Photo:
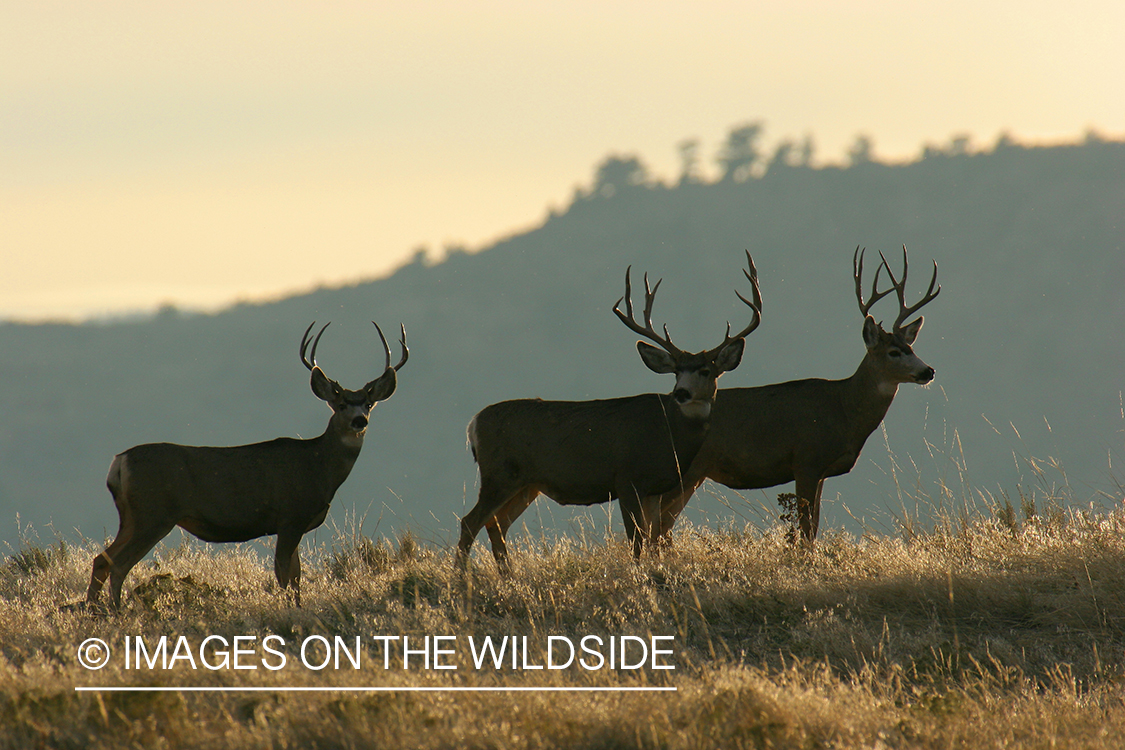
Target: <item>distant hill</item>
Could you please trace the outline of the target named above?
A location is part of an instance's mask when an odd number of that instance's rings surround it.
[[[19,523],[99,539],[115,532],[117,519],[103,479],[112,455],[137,443],[239,444],[285,435],[313,436],[323,431],[329,412],[311,393],[296,351],[301,332],[313,320],[332,321],[317,357],[330,376],[353,388],[377,375],[383,358],[371,319],[390,331],[404,321],[412,350],[395,395],[375,410],[364,453],[329,514],[340,525],[353,507],[376,536],[408,529],[434,544],[454,541],[458,519],[475,501],[476,469],[465,447],[465,424],[485,404],[516,397],[587,399],[669,389],[672,381],[653,375],[639,363],[631,334],[609,312],[622,292],[625,265],[665,279],[653,314],[685,349],[715,346],[727,319],[739,326],[746,313],[736,297],[745,247],[757,261],[765,303],[763,325],[750,337],[742,366],[719,381],[722,388],[806,377],[846,377],[864,353],[849,264],[857,244],[895,256],[906,243],[913,263],[912,290],[923,286],[931,257],[939,263],[942,295],[930,306],[915,351],[938,371],[931,388],[902,387],[885,423],[890,453],[876,431],[853,474],[826,483],[823,526],[893,530],[892,514],[914,510],[920,495],[952,506],[969,499],[1038,486],[1066,482],[1080,502],[1119,500],[1125,429],[1121,395],[1125,387],[1125,143],[1091,138],[1075,146],[1025,147],[1006,141],[985,153],[933,150],[911,164],[813,168],[776,162],[762,175],[740,180],[660,185],[607,159],[593,185],[538,227],[473,254],[456,252],[431,265],[421,256],[386,278],[202,316],[165,310],[151,318],[81,324],[0,324],[0,538],[15,543]],[[780,489],[694,503],[706,523],[757,518]],[[542,499],[524,518],[536,532],[567,531],[566,512]],[[875,307],[876,318],[893,319],[893,299]]]

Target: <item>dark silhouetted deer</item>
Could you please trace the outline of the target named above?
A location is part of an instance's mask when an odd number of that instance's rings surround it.
[[[650,315],[659,282],[650,290],[646,274],[643,325],[634,318],[628,269],[625,278],[626,313],[621,313],[619,299],[612,310],[627,327],[660,346],[636,342],[641,359],[653,372],[676,375],[673,392],[593,401],[548,401],[533,399],[506,401],[486,407],[469,422],[468,439],[481,473],[478,503],[462,519],[458,553],[463,562],[481,528],[486,526],[498,567],[508,570],[505,536],[511,524],[541,493],[563,505],[593,505],[619,498],[625,529],[638,558],[646,540],[655,539],[661,495],[683,485],[683,474],[704,441],[717,387],[717,378],[740,364],[745,337],[760,324],[762,302],[752,257],[747,253],[748,270],[743,272],[751,284],[752,301],[735,292],[753,311],[751,323],[732,337],[729,322],[723,342],[716,348],[693,354],[673,346],[666,325],[663,337],[655,332]]]
[[[232,447],[194,447],[166,443],[138,445],[114,457],[106,480],[120,517],[119,532],[107,549],[95,557],[86,605],[96,603],[107,576],[110,580],[113,608],[119,608],[123,581],[131,569],[177,525],[206,542],[240,542],[276,533],[277,537],[274,571],[281,588],[292,586],[296,606],[300,606],[300,566],[298,546],[303,534],[322,525],[337,488],[346,480],[360,453],[373,406],[396,391],[396,374],[409,358],[403,326],[400,361],[391,367],[389,345],[376,324],[386,356],[385,372],[359,390],[347,390],[326,376],[316,362],[316,347],[328,324],[321,329],[312,343],[311,354],[306,358],[313,324],[304,332],[299,349],[301,362],[310,370],[313,394],[330,405],[333,413],[322,436],[304,440],[284,437],[266,442]]]
[[[821,495],[825,478],[848,473],[854,466],[867,438],[883,420],[901,383],[928,384],[936,373],[911,350],[923,322],[922,316],[907,324],[906,320],[938,295],[936,261],[929,287],[922,299],[910,307],[906,303],[907,255],[904,245],[902,278],[897,280],[884,257],[876,271],[868,301],[864,301],[862,292],[863,254],[858,247],[853,258],[855,293],[864,319],[862,333],[867,352],[853,376],[840,380],[808,379],[750,388],[724,388],[716,399],[708,436],[686,473],[684,492],[673,492],[663,500],[657,538],[667,534],[699,484],[708,478],[734,489],[758,489],[795,481],[798,523],[802,537],[810,543],[815,539],[819,524]],[[894,290],[901,308],[890,332],[884,331],[869,313],[873,304]],[[892,288],[878,291],[879,272],[886,268]]]

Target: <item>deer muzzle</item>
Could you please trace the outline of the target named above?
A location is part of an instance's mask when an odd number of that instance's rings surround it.
[[[672,392],[673,398],[677,404],[682,414],[689,419],[705,419],[709,418],[712,404],[711,400],[704,398],[694,398],[690,391],[684,388],[678,388]]]

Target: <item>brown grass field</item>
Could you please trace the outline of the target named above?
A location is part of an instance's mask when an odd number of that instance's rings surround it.
[[[468,574],[456,568],[452,552],[404,538],[378,542],[339,529],[304,554],[303,608],[295,609],[274,582],[269,548],[263,545],[205,546],[171,537],[130,575],[121,614],[91,613],[69,605],[83,598],[97,544],[25,543],[0,564],[0,748],[550,748],[1112,748],[1125,743],[1125,510],[1076,511],[1024,497],[1017,511],[1006,501],[941,517],[926,527],[905,519],[896,534],[854,536],[827,530],[813,551],[790,545],[783,523],[722,529],[678,526],[673,547],[635,565],[625,543],[589,526],[553,541],[517,533],[510,580],[497,576],[483,536]],[[531,669],[474,665],[468,638],[527,636],[529,666],[545,664],[547,636],[618,638],[661,636],[670,654],[636,669]],[[339,668],[310,669],[299,661],[300,644],[311,636],[362,642],[359,670],[344,655]],[[409,636],[413,648],[427,636],[448,636],[440,662],[457,669],[425,669],[416,653],[405,670],[397,647],[387,656],[373,636]],[[206,669],[199,647],[207,636],[244,637],[240,668]],[[114,652],[107,666],[94,672],[79,665],[79,643],[101,637]],[[267,688],[256,692],[76,691],[79,687]],[[123,639],[140,637],[154,662],[125,668]],[[671,691],[470,691],[463,688],[543,688],[676,688]],[[185,648],[166,668],[155,657],[160,636]],[[264,651],[264,638],[271,635],[286,664]],[[309,661],[316,665],[327,653],[314,642]],[[463,689],[455,692],[401,690],[418,687]],[[221,666],[221,651],[212,649],[205,658]]]

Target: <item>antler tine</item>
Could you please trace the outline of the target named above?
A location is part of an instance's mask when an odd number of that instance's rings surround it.
[[[645,301],[643,313],[644,319],[644,327],[635,320],[631,298],[631,265],[626,270],[625,279],[626,295],[615,303],[613,311],[624,324],[633,331],[658,344],[671,354],[678,354],[683,353],[671,341],[667,326],[663,325],[664,337],[660,336],[654,329],[651,319],[651,314],[656,293],[663,279],[659,280],[650,289],[647,272],[644,276],[645,292]],[[622,313],[619,306],[623,299],[626,303],[626,313]]]
[[[399,342],[402,350],[402,355],[399,362],[393,367],[396,371],[400,370],[407,361],[409,356],[409,350],[407,345],[406,336],[405,325],[401,323],[400,324],[401,337]]]
[[[879,275],[883,267],[887,265],[884,257],[878,267],[872,283],[871,294],[868,301],[864,303],[862,291],[863,258],[865,251],[865,247],[862,251],[858,245],[853,258],[853,270],[855,282],[855,289],[857,301],[862,315],[866,318],[872,306],[879,300],[891,292],[896,287],[879,292],[877,288]],[[890,273],[889,265],[887,267],[888,273]],[[892,284],[894,283],[892,274]]]
[[[312,349],[307,359],[306,352],[310,343],[309,334],[317,322],[313,321],[303,334],[299,350],[300,358],[305,367],[311,371],[316,367],[316,359],[315,357],[317,346],[327,327],[330,325],[331,321],[324,325],[312,341]]]
[[[736,339],[746,337],[760,325],[762,308],[762,298],[759,287],[756,268],[750,253],[745,250],[748,263],[748,269],[743,269],[744,276],[750,281],[753,301],[748,300],[736,289],[735,294],[741,301],[750,307],[754,314],[750,324],[734,336],[730,336],[730,325],[728,321],[723,346]]]
[[[937,280],[937,263],[933,261],[934,270],[927,291],[921,300],[912,306],[907,306],[905,300],[905,289],[908,271],[907,249],[903,244],[903,253],[904,263],[901,281],[896,279],[884,256],[882,264],[886,267],[900,304],[900,311],[894,323],[893,330],[900,330],[905,320],[931,301],[940,293],[940,285],[935,288]]]
[[[390,361],[391,353],[390,348],[384,335],[380,327],[376,322],[372,321],[373,324],[376,328],[385,352],[385,369],[390,368],[391,366],[391,359]]]
[[[633,319],[633,313],[631,297],[631,287],[630,278],[631,264],[626,268],[625,281],[625,295],[616,302],[614,306],[614,312],[621,316],[618,307],[623,300],[625,301],[627,314],[629,319]]]
[[[398,363],[393,368],[397,373],[405,364],[409,357],[409,350],[407,345],[406,336],[405,325],[400,322],[400,332],[401,334],[399,342],[402,354]]]
[[[404,324],[400,324],[401,336],[399,343],[402,350],[402,355],[399,362],[392,368],[397,372],[407,362],[409,355],[409,350],[406,343],[406,334]],[[390,358],[391,354],[389,345],[379,325],[372,321],[379,335],[385,352],[386,363],[385,368],[391,368],[391,362]]]

